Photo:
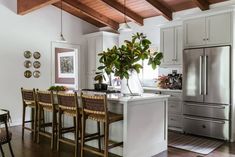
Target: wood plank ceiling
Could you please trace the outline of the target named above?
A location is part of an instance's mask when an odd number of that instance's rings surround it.
[[[223,2],[228,0],[126,0],[126,6],[124,6],[124,0],[62,0],[62,5],[63,10],[94,25],[98,27],[103,27],[108,26],[114,30],[118,29],[120,23],[125,23],[124,14],[126,14],[127,21],[132,21],[140,25],[143,25],[143,19],[156,16],[162,16],[169,20],[172,20],[172,13],[175,12],[188,9],[198,7],[203,11],[209,9],[211,4]],[[18,14],[23,15],[35,10],[43,7],[49,5],[53,5],[59,8],[61,7],[61,3],[60,0],[36,0],[38,1],[32,0],[17,0],[17,4]]]

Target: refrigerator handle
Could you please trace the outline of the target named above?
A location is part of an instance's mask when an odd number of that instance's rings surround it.
[[[203,95],[202,90],[202,64],[203,56],[200,56],[199,70],[199,76],[200,74],[199,79],[200,77],[199,82],[199,94],[202,95]]]
[[[207,68],[208,64],[208,56],[205,56],[204,60],[205,58],[204,64],[205,62],[205,66],[204,73],[205,71],[204,76],[205,76],[204,81],[204,95],[207,95],[207,70],[208,66]]]

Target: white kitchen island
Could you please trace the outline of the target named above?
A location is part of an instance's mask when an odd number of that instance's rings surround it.
[[[109,109],[113,112],[122,113],[125,119],[121,122],[113,123],[110,130],[110,137],[112,140],[121,141],[123,140],[124,143],[123,148],[114,148],[109,151],[113,153],[125,157],[151,157],[163,151],[167,150],[167,105],[169,96],[165,95],[161,95],[145,93],[141,96],[131,96],[125,97],[120,94],[108,94]],[[88,121],[88,131],[91,132],[96,130],[96,124]],[[96,143],[89,143],[95,147]]]

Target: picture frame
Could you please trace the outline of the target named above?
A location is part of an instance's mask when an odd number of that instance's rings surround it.
[[[67,43],[56,42],[52,41],[51,44],[52,60],[51,64],[52,68],[52,80],[51,85],[58,86],[66,86],[68,89],[77,90],[81,88],[81,62],[80,55],[81,51],[80,49],[80,45]],[[63,63],[65,59],[66,61],[66,57],[70,57],[70,61],[72,57],[74,62],[75,63],[71,64],[74,69],[74,71],[73,72],[69,70],[61,70],[61,62],[60,60],[61,58]]]
[[[58,65],[57,63],[58,67],[58,77],[63,78],[71,78],[75,77],[75,51],[70,51],[72,52],[66,52],[62,53],[64,52],[58,54],[57,56],[58,58],[57,57]]]

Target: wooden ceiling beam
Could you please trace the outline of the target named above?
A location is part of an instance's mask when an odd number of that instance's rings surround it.
[[[70,7],[72,6],[65,4],[67,3],[62,3],[62,9],[70,14],[75,16],[87,22],[96,26],[97,27],[103,27],[107,26],[103,24],[98,21],[97,21],[86,15],[81,11],[73,7]],[[61,7],[61,3],[59,2],[55,3],[53,5],[58,8],[60,9]]]
[[[61,0],[17,0],[17,13],[21,15],[24,15],[35,10],[43,7],[57,2]]]
[[[209,8],[209,2],[206,0],[193,0],[193,1],[202,11],[210,9]]]
[[[110,27],[115,30],[118,30],[119,26],[119,25],[120,24],[115,21],[101,14],[95,10],[89,7],[78,1],[72,0],[63,0],[63,3],[67,3],[65,4],[68,5],[72,7],[77,9],[78,10],[82,11],[83,13],[101,23],[105,24],[105,25]]]
[[[127,7],[114,0],[100,0],[102,1],[111,7],[116,10],[120,13],[124,15],[125,13],[127,17],[138,24],[142,26],[143,24],[143,18],[139,15],[133,11],[127,8]],[[124,8],[125,7],[125,10]]]
[[[146,0],[146,1],[156,8],[156,9],[160,11],[162,15],[163,16],[170,21],[172,20],[172,11],[160,2],[157,0]]]

